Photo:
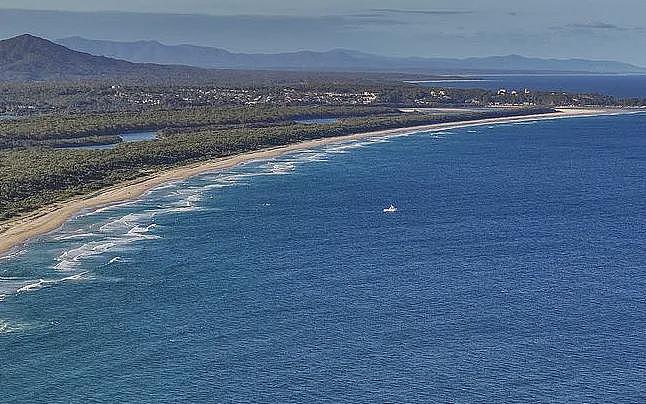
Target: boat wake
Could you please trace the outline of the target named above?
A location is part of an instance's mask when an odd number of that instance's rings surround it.
[[[25,326],[21,325],[12,324],[4,320],[0,320],[0,335],[13,333],[21,331],[24,327]]]

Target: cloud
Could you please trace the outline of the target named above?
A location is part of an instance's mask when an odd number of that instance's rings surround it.
[[[563,33],[578,34],[597,34],[626,33],[641,34],[646,33],[646,29],[642,27],[634,27],[622,26],[600,21],[595,22],[579,23],[573,23],[561,26],[552,27],[552,30]]]
[[[421,15],[442,16],[459,15],[472,14],[472,11],[454,10],[413,10],[401,9],[383,8],[378,9],[372,9],[371,11],[379,13],[396,14]]]
[[[355,14],[346,16],[338,17],[341,21],[345,21],[345,26],[348,27],[361,28],[368,25],[380,26],[384,26],[407,25],[408,22],[392,18],[388,18],[381,14],[374,13],[372,14]]]
[[[576,23],[565,25],[565,28],[577,29],[598,30],[627,30],[627,28],[621,27],[617,25],[603,22],[590,22],[588,23]]]
[[[190,44],[220,47],[235,51],[272,53],[304,49],[321,50],[343,47],[368,48],[374,41],[375,35],[384,35],[384,30],[390,36],[406,30],[409,24],[389,15],[366,15],[361,17],[337,15],[308,16],[270,15],[240,15],[216,16],[210,15],[113,12],[75,12],[20,10],[1,10],[0,15],[0,38],[7,38],[27,32],[52,39],[76,36],[117,41],[154,40],[169,44]]]

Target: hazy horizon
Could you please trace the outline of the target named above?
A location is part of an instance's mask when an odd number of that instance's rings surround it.
[[[487,5],[467,0],[429,2],[412,0],[398,1],[357,1],[350,4],[336,0],[320,4],[314,2],[285,0],[280,2],[240,1],[156,1],[144,0],[111,2],[111,12],[86,2],[67,0],[56,1],[56,5],[33,0],[5,0],[0,11],[0,36],[4,38],[29,33],[54,40],[74,36],[101,40],[124,41],[154,40],[169,45],[185,44],[223,48],[233,52],[252,53],[275,53],[302,50],[325,51],[342,48],[388,56],[410,56],[460,58],[515,54],[530,57],[568,59],[572,58],[619,61],[646,66],[646,54],[633,51],[646,45],[646,29],[641,17],[646,10],[646,4],[633,0],[621,0],[612,7],[595,1],[561,1],[549,0],[536,4],[519,4],[506,0],[500,0]]]

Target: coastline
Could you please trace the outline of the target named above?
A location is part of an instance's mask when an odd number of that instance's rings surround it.
[[[0,225],[0,256],[1,256],[37,237],[54,231],[83,210],[99,208],[138,198],[152,189],[169,182],[183,180],[200,174],[227,169],[249,161],[268,159],[295,151],[331,144],[357,140],[374,137],[385,137],[419,132],[452,129],[475,126],[559,119],[579,117],[635,113],[630,110],[606,109],[578,109],[562,108],[554,113],[495,118],[418,126],[384,130],[310,140],[278,147],[258,150],[161,171],[150,176],[112,186],[101,191],[67,200],[8,221]]]

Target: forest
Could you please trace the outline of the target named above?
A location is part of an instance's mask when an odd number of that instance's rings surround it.
[[[257,124],[264,126],[280,122],[287,123],[300,119],[331,117],[357,117],[398,113],[398,109],[382,107],[330,107],[326,106],[314,107],[280,107],[268,105],[242,107],[202,107],[168,110],[155,110],[112,113],[99,113],[59,115],[55,114],[3,121],[0,125],[0,149],[43,146],[54,147],[64,147],[118,143],[122,140],[117,135],[127,132],[138,131],[162,131],[162,136],[166,133],[175,133],[205,127],[215,128],[236,125],[243,126]]]

